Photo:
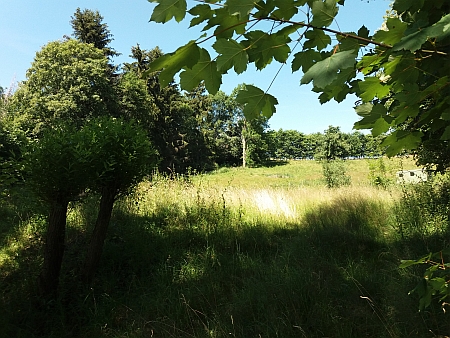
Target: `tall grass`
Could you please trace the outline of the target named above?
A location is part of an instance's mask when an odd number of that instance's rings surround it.
[[[115,208],[99,271],[92,286],[84,286],[78,279],[78,272],[95,216],[96,198],[72,206],[68,219],[69,231],[59,299],[54,303],[43,303],[35,294],[34,281],[41,263],[42,239],[45,218],[38,212],[28,217],[16,217],[18,210],[11,207],[0,208],[10,215],[7,222],[1,222],[2,244],[0,255],[0,337],[398,337],[443,335],[450,331],[449,322],[437,306],[418,314],[417,299],[407,295],[418,279],[414,270],[398,270],[398,261],[407,255],[422,254],[424,248],[416,248],[416,239],[399,235],[399,218],[395,211],[402,196],[401,192],[382,190],[363,183],[340,189],[330,190],[318,181],[314,184],[262,184],[261,178],[274,170],[285,176],[281,167],[246,172],[258,178],[253,180],[247,176],[247,185],[234,184],[229,172],[216,174],[229,177],[200,176],[172,179],[157,177],[152,181],[141,184],[134,194],[122,199]]]

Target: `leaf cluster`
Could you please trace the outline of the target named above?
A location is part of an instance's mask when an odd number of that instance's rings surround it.
[[[450,267],[450,263],[446,262],[446,258],[450,255],[450,250],[446,249],[435,253],[431,253],[417,260],[402,260],[399,268],[407,268],[416,265],[426,265],[428,266],[425,271],[422,278],[414,289],[409,293],[416,293],[419,297],[419,310],[422,311],[430,306],[434,296],[438,296],[443,308],[448,304],[444,302],[450,295],[450,277],[447,271]]]
[[[174,18],[178,21],[183,20],[188,12],[192,17],[190,26],[203,25],[204,36],[179,48],[174,52],[150,64],[151,71],[161,71],[162,85],[169,83],[175,74],[181,71],[181,88],[192,88],[204,79],[208,91],[215,93],[220,86],[222,76],[232,69],[239,74],[247,70],[252,62],[259,71],[274,61],[283,65],[291,60],[292,72],[302,70],[301,84],[312,83],[314,91],[320,94],[319,99],[322,104],[332,99],[341,102],[350,94],[356,94],[361,100],[355,109],[361,118],[355,125],[355,129],[371,129],[374,136],[387,134],[384,143],[388,155],[395,155],[405,149],[417,149],[426,138],[446,140],[450,139],[450,124],[447,112],[449,107],[449,90],[450,14],[450,5],[442,0],[434,1],[396,0],[393,4],[393,15],[386,19],[385,25],[373,35],[363,26],[353,32],[343,32],[334,30],[329,27],[339,15],[339,8],[344,5],[344,1],[328,0],[280,0],[238,1],[230,0],[203,2],[188,9],[186,0],[152,0],[157,3],[150,20],[163,23]],[[261,114],[270,117],[275,111],[276,99],[265,91],[254,86],[238,96],[240,103],[245,104],[245,115],[252,118]],[[211,57],[210,52],[199,45],[215,39],[211,46],[217,55]]]
[[[37,53],[33,62],[27,73],[27,80],[23,82],[13,97],[11,104],[11,110],[22,117],[23,128],[28,130],[28,134],[37,135],[41,132],[41,128],[49,128],[54,127],[60,123],[69,121],[77,126],[81,126],[85,120],[97,116],[106,115],[115,110],[115,94],[107,75],[108,62],[102,51],[88,44],[82,43],[76,40],[50,42]]]
[[[100,191],[102,187],[109,185],[114,186],[118,193],[124,193],[143,178],[148,172],[149,167],[156,165],[156,155],[144,131],[134,123],[108,117],[102,117],[91,120],[80,129],[76,129],[73,125],[65,124],[56,129],[47,129],[40,138],[27,145],[24,152],[27,182],[44,200],[53,201],[59,196],[69,201],[75,199],[79,194],[87,189]]]

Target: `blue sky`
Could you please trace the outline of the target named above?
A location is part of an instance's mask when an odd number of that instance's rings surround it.
[[[129,61],[130,48],[138,42],[142,48],[149,49],[159,46],[164,52],[171,52],[181,45],[200,36],[199,28],[188,28],[188,20],[181,23],[172,22],[164,24],[149,22],[150,15],[156,4],[143,0],[32,0],[0,1],[0,86],[9,87],[12,81],[23,81],[36,53],[48,42],[60,39],[65,35],[72,35],[70,19],[77,7],[98,10],[114,36],[111,46],[123,55],[114,59],[116,64]],[[320,106],[316,93],[311,92],[311,85],[300,86],[301,72],[292,73],[288,63],[282,69],[269,91],[273,95],[278,98],[277,112],[269,122],[272,129],[295,129],[305,133],[323,132],[329,125],[338,126],[345,132],[351,132],[353,124],[359,119],[352,109],[357,98],[350,97],[340,104],[332,102]],[[372,32],[381,26],[385,12],[391,0],[346,0],[346,5],[340,10],[334,27],[342,31],[356,31],[364,24]],[[232,89],[241,83],[255,84],[265,91],[281,65],[274,63],[262,71],[257,71],[252,68],[245,74],[237,75],[232,71],[224,77],[221,90],[230,94]]]

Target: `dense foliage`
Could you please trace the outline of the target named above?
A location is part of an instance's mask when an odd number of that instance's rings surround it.
[[[106,115],[116,111],[114,104],[114,94],[106,70],[108,61],[101,51],[93,46],[72,39],[65,41],[55,41],[49,43],[36,53],[35,59],[27,72],[27,80],[23,82],[13,96],[10,109],[12,117],[20,124],[22,129],[30,136],[38,138],[43,129],[56,128],[60,124],[70,123],[79,126],[87,119],[97,116]]]
[[[161,70],[160,79],[163,84],[168,83],[179,71],[182,89],[192,88],[203,79],[209,92],[215,93],[220,87],[222,75],[233,69],[238,74],[244,72],[252,62],[260,71],[273,61],[284,63],[290,60],[293,72],[302,70],[301,84],[312,83],[322,103],[333,99],[340,102],[350,93],[356,94],[361,100],[355,111],[363,118],[354,127],[371,129],[374,136],[389,132],[383,143],[388,155],[394,155],[405,149],[415,149],[431,140],[445,143],[450,137],[450,127],[447,116],[448,104],[448,66],[450,6],[446,1],[427,1],[397,0],[393,2],[393,14],[387,18],[384,29],[371,33],[363,26],[353,32],[342,32],[331,29],[330,25],[338,17],[339,7],[344,5],[344,0],[274,0],[224,1],[202,2],[187,9],[186,0],[152,0],[157,3],[150,20],[163,23],[173,19],[182,21],[187,13],[192,14],[191,26],[203,24],[207,37],[196,41],[191,41],[174,52],[156,60],[150,66],[150,71]],[[245,104],[244,112],[247,117],[263,115],[269,117],[275,112],[276,98],[254,86],[248,86],[236,96],[240,103]],[[216,54],[211,57],[209,51],[199,45],[212,41],[212,48]],[[432,157],[427,156],[425,162],[435,163]],[[261,22],[267,22],[271,25],[259,27]]]
[[[27,80],[23,82],[8,104],[2,117],[3,140],[11,154],[3,153],[2,158],[14,157],[13,163],[23,163],[24,169],[23,174],[24,182],[41,200],[45,201],[48,211],[48,220],[42,269],[39,280],[40,292],[47,297],[55,297],[65,249],[66,223],[69,203],[77,200],[88,192],[97,192],[101,197],[98,215],[82,272],[87,281],[91,281],[99,262],[114,203],[119,195],[126,193],[152,171],[158,162],[146,132],[133,120],[144,121],[149,109],[149,97],[144,82],[131,74],[113,77],[104,49],[99,49],[95,45],[71,39],[49,43],[38,52],[27,74]],[[8,145],[17,128],[25,138],[23,144]],[[7,175],[14,176],[17,166],[7,167]],[[13,146],[20,147],[15,153]]]

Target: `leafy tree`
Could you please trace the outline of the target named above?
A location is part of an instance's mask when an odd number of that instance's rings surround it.
[[[88,188],[101,194],[99,213],[83,272],[86,280],[91,280],[99,261],[104,239],[115,199],[134,185],[156,164],[154,152],[146,134],[133,120],[146,125],[150,99],[145,82],[133,74],[124,74],[112,82],[109,77],[108,62],[102,51],[89,44],[74,40],[50,42],[39,52],[27,74],[27,78],[13,97],[11,118],[30,136],[25,158],[27,178],[26,182],[35,188],[37,195],[47,202],[50,210],[45,246],[44,263],[40,277],[40,285],[43,295],[53,295],[56,290],[64,249],[65,223],[68,203]]]
[[[215,166],[214,162],[213,147],[215,140],[211,134],[212,128],[210,124],[209,117],[211,110],[211,97],[207,93],[202,83],[199,86],[190,92],[185,93],[184,97],[186,113],[185,132],[185,139],[187,143],[185,150],[186,154],[186,158],[185,164],[192,169],[203,171],[206,170],[212,170]]]
[[[46,129],[42,134],[40,139],[30,143],[24,153],[27,178],[26,182],[49,207],[49,213],[44,252],[44,260],[39,279],[40,292],[47,296],[53,296],[57,290],[65,243],[65,234],[67,211],[69,202],[75,199],[85,189],[92,178],[92,171],[88,169],[92,158],[90,148],[82,134],[76,132],[73,127],[66,126],[58,129]]]
[[[324,133],[324,137],[318,149],[315,157],[319,159],[323,159],[328,161],[332,160],[341,159],[345,159],[348,155],[348,144],[346,139],[346,135],[340,131],[340,127],[329,126],[329,127]]]
[[[315,156],[317,152],[317,150],[323,142],[324,137],[322,133],[315,133],[307,135],[305,143],[306,145],[306,158],[309,159],[314,159]]]
[[[101,51],[91,45],[82,43],[76,40],[50,42],[38,52],[30,68],[27,72],[27,79],[21,84],[11,100],[11,110],[17,121],[28,134],[37,137],[45,128],[55,128],[60,124],[71,123],[79,127],[88,119],[97,116],[113,114],[117,114],[117,108],[114,91],[107,75],[108,61]]]
[[[124,63],[124,68],[126,72],[134,71],[139,77],[142,77],[142,73],[146,70],[149,63],[154,60],[158,57],[162,55],[162,51],[157,46],[153,50],[147,51],[141,49],[139,44],[132,47],[130,57],[136,61],[129,63]]]
[[[211,109],[206,119],[207,125],[208,139],[214,158],[214,162],[219,166],[239,166],[242,162],[242,148],[240,126],[240,117],[237,111],[236,102],[228,95],[221,91],[211,97]]]
[[[6,92],[4,88],[0,86],[0,119],[4,118],[5,113],[6,115],[6,111],[7,101]]]
[[[10,187],[22,181],[22,172],[23,166],[21,162],[22,156],[21,145],[22,147],[26,140],[24,136],[19,129],[14,126],[13,121],[11,121],[5,117],[0,117],[0,196],[6,193]]]
[[[361,158],[368,157],[367,150],[367,140],[364,134],[360,132],[356,131],[355,132],[348,134],[347,135],[347,142],[348,156],[352,158]]]
[[[383,147],[381,145],[383,141],[384,137],[383,135],[379,135],[375,137],[373,135],[369,134],[370,135],[365,135],[366,141],[366,156],[371,157],[377,157],[384,156],[385,152]]]
[[[113,119],[106,116],[93,120],[86,124],[81,132],[84,138],[90,143],[90,157],[89,167],[83,169],[95,173],[94,179],[88,183],[92,190],[100,192],[101,196],[99,211],[82,271],[85,280],[91,281],[99,264],[103,247],[113,208],[114,203],[119,196],[127,193],[148,174],[149,170],[154,168],[157,163],[157,156],[144,130],[133,122],[126,122],[120,119]]]
[[[443,140],[437,135],[430,133],[429,138],[424,141],[419,147],[415,155],[417,160],[417,164],[430,167],[434,166],[436,171],[442,173],[446,171],[450,166],[450,144],[448,140]]]
[[[284,130],[280,129],[280,130],[276,132],[275,137],[277,145],[276,157],[280,159],[300,159],[305,158],[305,138],[306,136],[302,133],[296,130]]]
[[[339,160],[324,160],[321,162],[323,171],[325,182],[328,188],[338,188],[343,186],[347,186],[351,184],[351,177],[347,173],[347,166],[345,161]]]
[[[5,194],[6,194],[9,188],[22,181],[22,172],[23,166],[21,162],[22,157],[21,148],[26,140],[24,135],[10,116],[12,90],[5,90],[0,86],[0,197]]]
[[[229,96],[220,91],[212,97],[211,123],[211,127],[214,131],[216,161],[218,165],[241,165],[246,166],[246,164],[253,165],[259,165],[268,159],[269,155],[266,132],[268,128],[268,119],[262,116],[251,120],[247,120],[243,113],[243,106],[239,103],[238,90],[248,85],[238,85]]]
[[[151,97],[147,90],[147,85],[145,80],[141,79],[133,72],[127,72],[120,75],[113,88],[116,96],[118,112],[115,114],[129,121],[133,120],[146,130],[150,130],[153,122],[152,115],[152,111],[155,107]]]
[[[244,127],[242,139],[245,140],[247,146],[245,158],[247,163],[252,166],[256,166],[261,165],[265,163],[270,159],[269,144],[269,138],[267,132],[266,132],[269,127],[268,118],[261,116],[254,119],[248,120],[244,118]]]
[[[450,89],[448,76],[449,72],[450,32],[450,3],[443,1],[394,0],[392,8],[397,14],[386,19],[386,29],[377,31],[373,34],[364,26],[352,32],[339,32],[328,27],[338,17],[339,8],[344,5],[344,0],[327,0],[217,1],[195,5],[188,10],[186,0],[152,0],[158,3],[152,12],[151,20],[164,23],[174,18],[178,21],[183,20],[187,11],[192,15],[191,26],[205,24],[203,29],[209,36],[186,44],[150,64],[149,72],[160,70],[161,85],[169,83],[175,74],[181,71],[180,82],[182,89],[190,89],[204,79],[207,90],[214,93],[219,89],[222,75],[232,69],[239,74],[245,71],[249,63],[253,63],[260,71],[273,61],[284,63],[290,59],[293,72],[303,70],[302,84],[312,83],[314,92],[320,93],[319,100],[323,103],[333,99],[340,102],[350,93],[355,93],[361,100],[356,109],[361,118],[354,126],[359,129],[371,129],[374,137],[389,132],[383,143],[388,155],[394,155],[405,149],[415,149],[428,139],[445,141],[450,139],[450,120],[447,115],[450,103],[447,99]],[[253,86],[243,89],[239,96],[247,118],[262,114],[269,117],[275,112],[276,99],[262,89]],[[217,55],[210,56],[209,51],[199,45],[213,40],[212,47]],[[255,24],[263,21],[272,23],[266,31],[259,30]],[[294,48],[300,48],[294,55]]]
[[[80,194],[88,188],[101,194],[99,212],[82,272],[86,280],[90,281],[98,265],[114,202],[120,194],[125,194],[147,174],[148,167],[156,164],[155,154],[145,132],[133,123],[109,117],[101,117],[88,122],[80,130],[67,124],[57,129],[46,129],[40,139],[30,143],[25,152],[25,159],[27,183],[49,207],[49,213],[44,254],[44,261],[39,281],[41,292],[47,296],[53,296],[57,289],[60,271],[64,253],[66,220],[67,211],[69,202],[78,199]]]
[[[97,48],[103,51],[104,55],[110,58],[121,54],[119,54],[108,45],[113,41],[113,36],[110,32],[106,23],[103,23],[103,18],[98,11],[94,11],[87,9],[82,10],[79,7],[71,18],[70,22],[73,29],[73,36],[80,41],[85,43],[92,44]]]

